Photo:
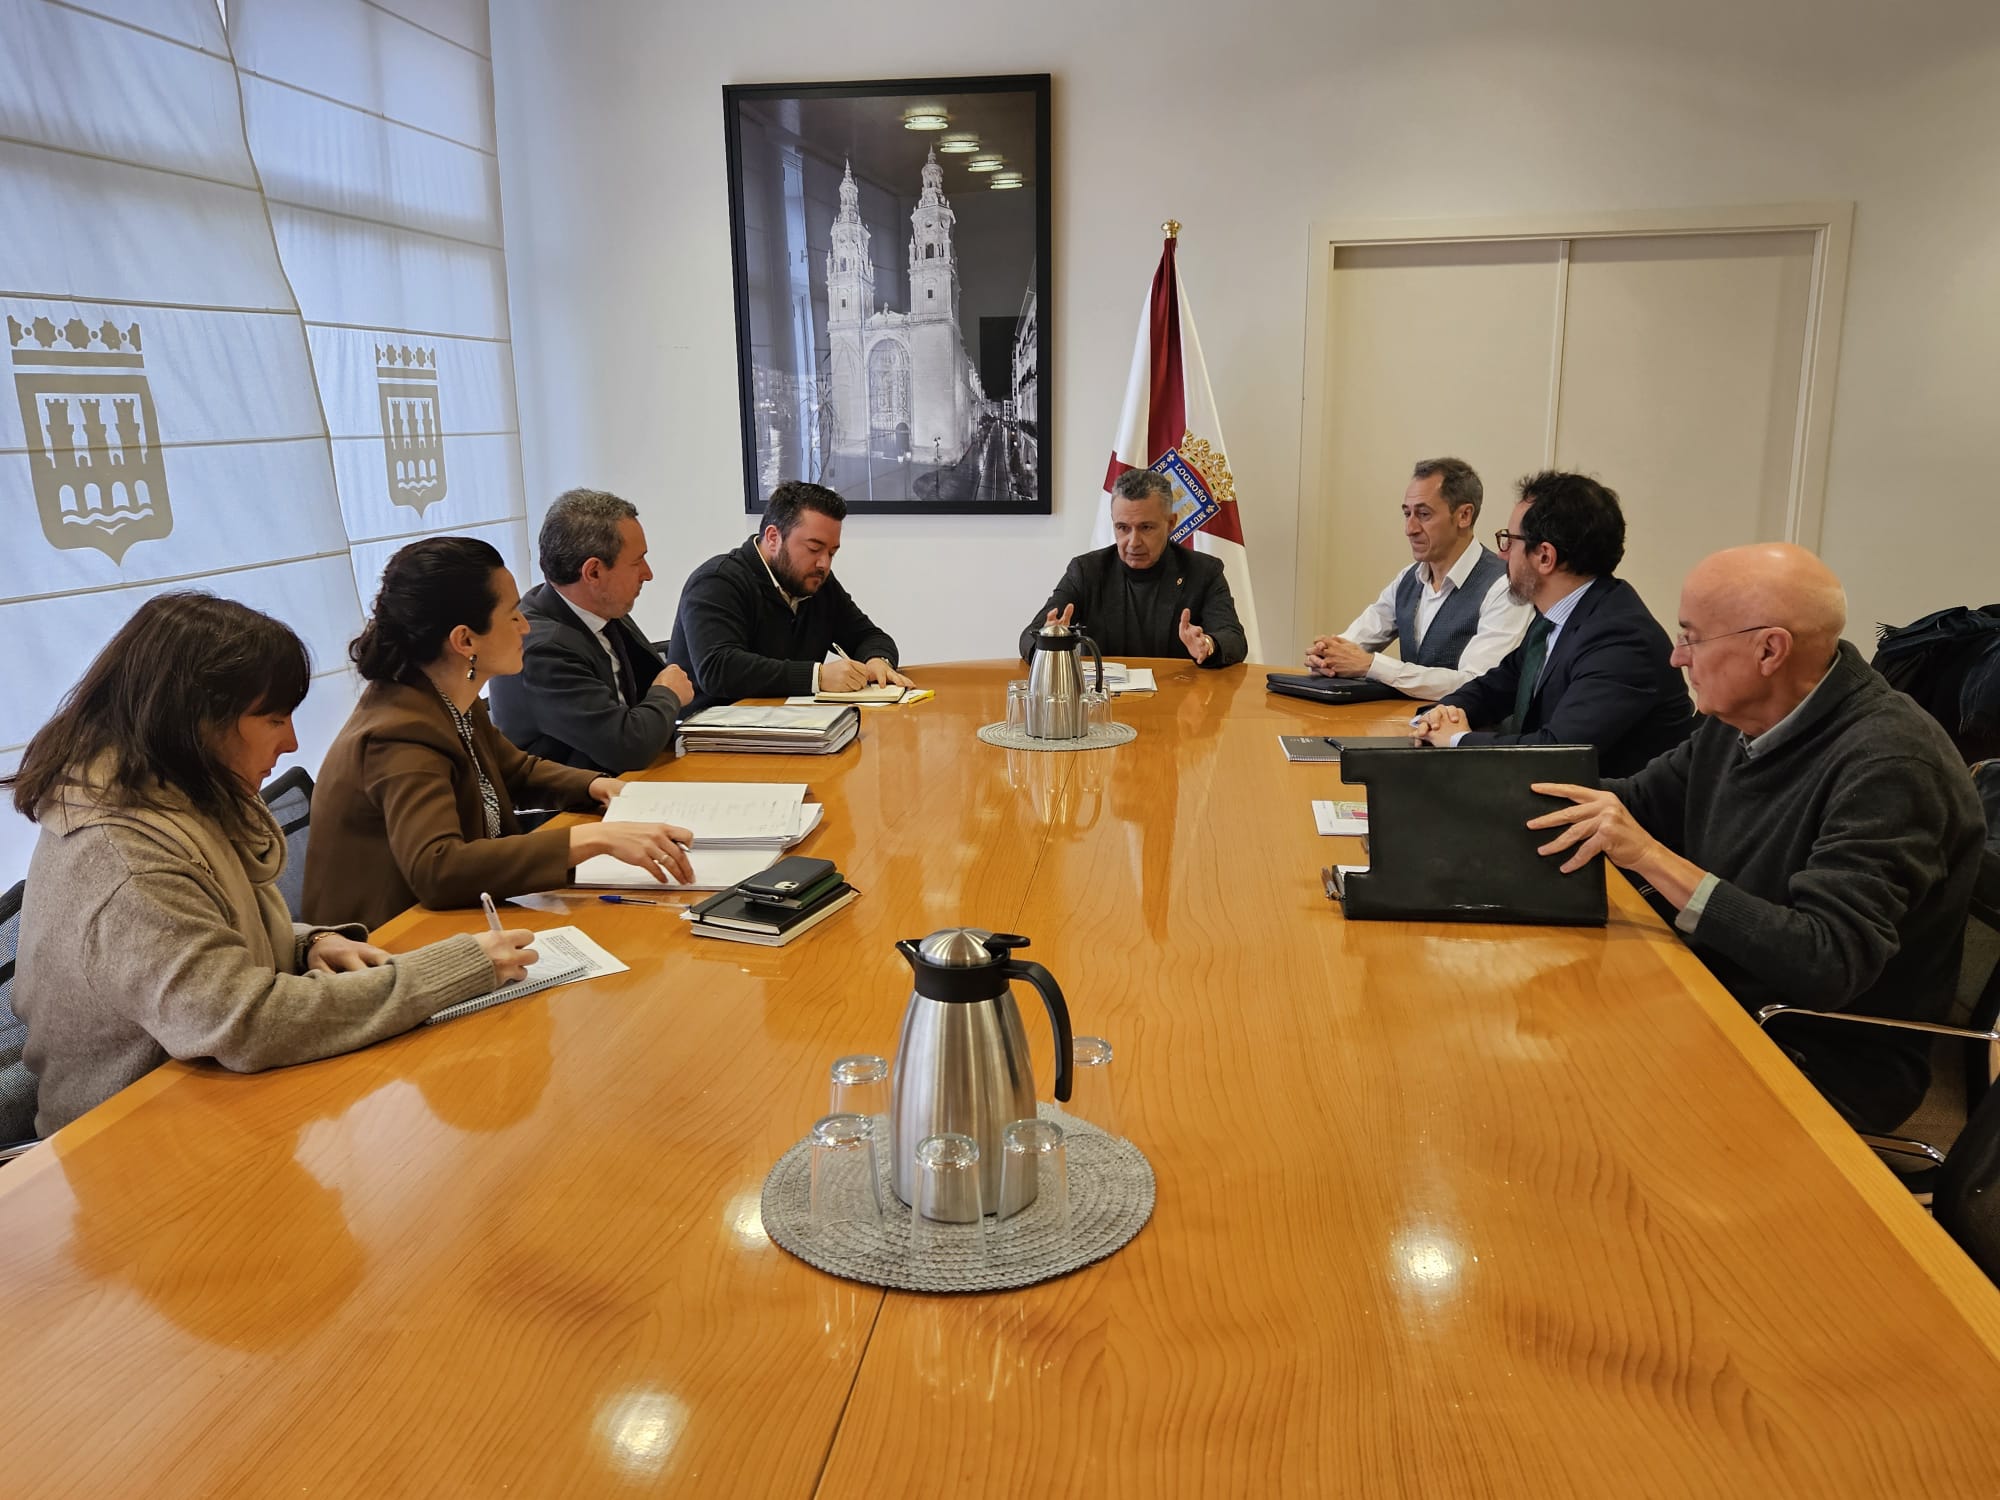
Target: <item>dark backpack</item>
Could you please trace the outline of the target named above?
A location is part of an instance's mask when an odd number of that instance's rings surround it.
[[[2000,603],[1977,609],[1962,606],[1938,611],[1903,627],[1877,626],[1878,649],[1871,663],[1892,686],[1912,697],[1945,728],[1967,763],[2000,755]]]

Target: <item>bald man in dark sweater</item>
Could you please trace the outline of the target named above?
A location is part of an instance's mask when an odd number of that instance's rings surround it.
[[[1970,778],[1939,725],[1884,681],[1841,636],[1846,604],[1838,581],[1813,554],[1789,545],[1757,545],[1717,553],[1696,567],[1683,588],[1675,662],[1687,669],[1701,718],[1691,738],[1604,790],[1538,785],[1576,805],[1535,819],[1530,827],[1566,828],[1543,852],[1566,855],[1566,871],[1598,852],[1647,881],[1676,912],[1675,927],[1746,1010],[1776,1004],[1922,1021],[1943,1021],[1954,997],[1968,904],[1982,854],[1983,818]],[[1863,1131],[1891,1131],[1920,1104],[1929,1081],[1927,1036],[1812,1018],[1780,1018],[1769,1033],[1833,1104]]]

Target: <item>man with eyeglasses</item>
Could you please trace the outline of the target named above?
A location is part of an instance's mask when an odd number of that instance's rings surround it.
[[[1573,872],[1598,853],[1647,882],[1670,909],[1686,942],[1749,1011],[1776,1004],[1924,1022],[1943,1021],[1955,996],[1967,910],[1982,855],[1983,815],[1969,775],[1940,725],[1884,680],[1843,636],[1846,601],[1837,577],[1809,552],[1790,545],[1764,544],[1724,550],[1698,564],[1684,584],[1675,657],[1693,685],[1701,719],[1692,737],[1633,776],[1596,790],[1552,783],[1534,788],[1574,804],[1531,820],[1530,828],[1563,830],[1541,848]],[[1814,1084],[1860,1129],[1879,1133],[1897,1127],[1920,1104],[1929,1082],[1929,1037],[1921,1032],[1804,1017],[1774,1019],[1769,1032]]]
[[[1409,698],[1436,701],[1497,664],[1521,640],[1533,611],[1510,594],[1505,561],[1481,546],[1473,535],[1484,494],[1479,475],[1461,458],[1444,457],[1416,463],[1402,502],[1403,529],[1414,560],[1341,635],[1316,637],[1306,654],[1306,665],[1315,675],[1370,679],[1392,688]],[[1381,654],[1390,642],[1399,642],[1400,660]]]
[[[1672,645],[1634,588],[1613,574],[1624,552],[1625,524],[1615,491],[1583,475],[1549,470],[1523,479],[1508,525],[1495,535],[1513,598],[1535,610],[1522,643],[1491,668],[1412,721],[1413,740],[1437,745],[1588,744],[1598,747],[1600,768],[1608,775],[1628,775],[1686,738],[1694,723],[1686,688],[1670,661]]]

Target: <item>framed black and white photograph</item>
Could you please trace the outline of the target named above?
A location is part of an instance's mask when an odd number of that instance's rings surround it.
[[[833,84],[741,85],[724,87],[746,511],[760,514],[771,489],[785,480],[805,479],[834,489],[858,513],[1050,514],[1050,76],[1042,75]]]

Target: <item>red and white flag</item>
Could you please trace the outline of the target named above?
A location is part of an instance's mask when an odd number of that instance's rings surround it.
[[[1093,540],[1100,547],[1113,542],[1108,495],[1118,476],[1133,468],[1148,467],[1165,474],[1175,492],[1174,540],[1219,558],[1246,634],[1249,661],[1263,660],[1242,522],[1225,454],[1224,439],[1194,325],[1175,265],[1177,225],[1172,224],[1142,313],[1115,446],[1104,481],[1106,502],[1099,515]]]

